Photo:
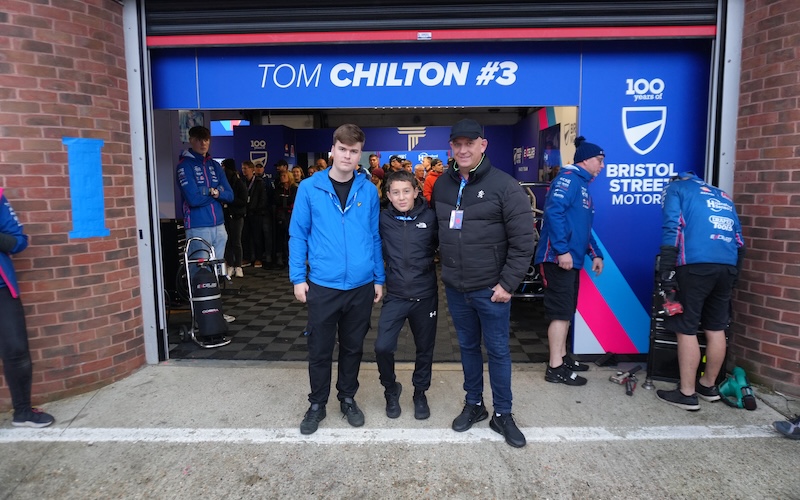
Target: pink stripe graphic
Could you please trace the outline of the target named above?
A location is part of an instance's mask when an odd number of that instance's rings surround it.
[[[548,122],[548,114],[545,109],[541,109],[539,113],[539,124],[540,130],[546,129],[550,126]]]
[[[586,269],[581,269],[580,274],[580,284],[578,302],[578,310],[594,336],[605,352],[622,353],[638,353],[638,350],[613,313],[589,276]]]

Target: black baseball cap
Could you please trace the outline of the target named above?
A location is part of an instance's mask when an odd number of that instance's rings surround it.
[[[478,122],[472,119],[463,119],[454,124],[451,129],[450,138],[451,141],[459,137],[464,137],[470,139],[476,139],[479,137],[483,137],[483,128]]]

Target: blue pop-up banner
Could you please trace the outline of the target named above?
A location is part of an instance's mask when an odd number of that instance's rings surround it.
[[[589,187],[595,206],[594,227],[597,239],[605,254],[605,269],[599,278],[589,272],[583,271],[575,330],[575,352],[580,353],[634,353],[648,351],[655,261],[661,238],[661,194],[670,177],[681,171],[692,170],[703,176],[707,122],[710,57],[710,41],[672,41],[632,46],[620,43],[586,51],[583,58],[582,105],[579,109],[580,133],[590,142],[600,145],[605,151],[605,168]]]

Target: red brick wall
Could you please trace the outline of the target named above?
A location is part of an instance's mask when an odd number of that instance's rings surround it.
[[[745,4],[746,11],[743,40],[736,170],[734,191],[748,248],[745,268],[736,297],[731,352],[733,361],[746,368],[751,380],[785,393],[800,395],[800,29],[800,3],[795,0],[748,0]]]
[[[37,403],[91,390],[128,375],[144,363],[143,329],[138,275],[126,73],[121,4],[111,0],[41,0],[4,0],[0,20],[0,184],[20,217],[31,242],[28,249],[14,257],[26,313],[34,373],[33,400]],[[63,136],[103,139],[102,164],[105,206],[105,224],[111,236],[83,239],[69,238],[72,228],[69,176]],[[0,408],[10,408],[10,396],[0,375]]]

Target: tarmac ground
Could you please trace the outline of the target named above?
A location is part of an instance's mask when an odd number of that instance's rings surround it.
[[[455,433],[449,426],[464,404],[460,363],[436,363],[428,396],[432,416],[420,422],[413,417],[410,363],[398,364],[398,379],[404,386],[401,418],[388,419],[375,363],[363,363],[356,400],[366,415],[365,427],[351,428],[340,414],[334,391],[319,429],[314,435],[301,436],[298,426],[307,408],[308,376],[305,362],[181,361],[146,366],[126,379],[89,393],[47,404],[44,409],[56,417],[56,425],[43,429],[13,428],[10,413],[0,415],[0,499],[213,498],[475,498],[533,498],[630,499],[641,498],[800,499],[800,441],[787,440],[772,429],[771,423],[799,410],[797,401],[759,393],[758,410],[752,411],[701,401],[701,411],[691,413],[662,403],[640,384],[632,397],[608,379],[618,368],[591,367],[587,386],[572,387],[544,382],[544,364],[513,364],[514,415],[529,443],[522,449],[511,448],[483,421],[464,433]],[[485,400],[491,410],[491,396],[487,373]],[[671,388],[673,384],[656,381],[656,388]]]

